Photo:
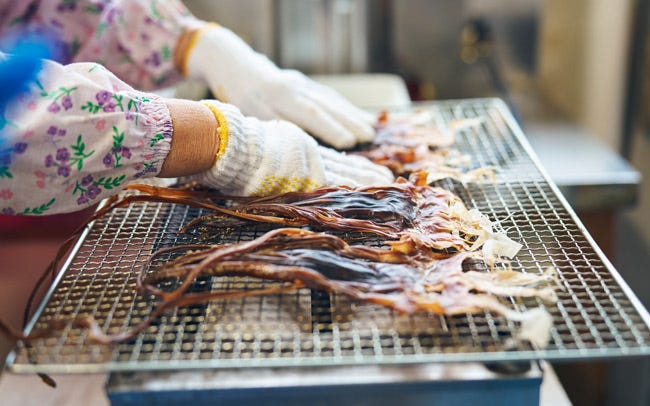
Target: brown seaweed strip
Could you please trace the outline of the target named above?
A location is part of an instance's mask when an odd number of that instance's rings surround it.
[[[131,197],[131,201],[166,201],[186,204],[207,209],[212,213],[194,219],[182,228],[183,232],[196,228],[209,228],[223,226],[221,215],[242,220],[286,226],[311,226],[320,229],[371,233],[392,241],[407,237],[431,248],[440,250],[453,249],[457,251],[467,250],[474,236],[466,235],[468,230],[459,229],[456,221],[446,211],[449,202],[463,203],[447,190],[422,185],[401,179],[388,186],[352,188],[330,187],[317,189],[311,192],[295,192],[267,198],[241,200],[240,204],[228,209],[212,202],[226,198],[216,193],[209,196],[203,191],[194,191],[154,187],[147,185],[133,185],[129,188],[145,193],[147,197]]]
[[[517,318],[517,313],[505,306],[493,295],[472,292],[487,287],[489,292],[501,296],[515,293],[524,297],[538,296],[549,300],[547,288],[540,289],[530,286],[548,280],[547,275],[531,275],[506,271],[487,273],[495,276],[482,287],[473,274],[465,276],[462,267],[463,260],[477,255],[473,253],[460,253],[443,257],[434,255],[414,261],[412,257],[388,249],[350,246],[337,237],[326,234],[294,229],[277,229],[269,232],[241,249],[219,246],[188,254],[188,258],[181,257],[164,264],[143,280],[143,284],[155,284],[171,278],[181,278],[185,284],[192,276],[248,276],[268,280],[287,282],[298,281],[309,288],[342,294],[363,302],[378,304],[405,313],[420,311],[451,315],[460,313],[487,310]],[[189,299],[187,303],[195,303],[199,300],[210,298],[210,294],[201,294]],[[398,265],[387,269],[381,267],[389,264]],[[256,293],[247,291],[236,297]],[[511,283],[512,277],[518,284]]]
[[[252,241],[206,248],[206,244],[167,248],[153,255],[151,261],[160,253],[186,249],[185,255],[167,262],[153,274],[159,277],[145,277],[144,268],[137,278],[139,291],[152,294],[161,300],[146,319],[126,332],[110,335],[102,333],[96,320],[83,316],[67,321],[74,326],[87,328],[90,340],[102,343],[118,342],[131,338],[143,330],[164,311],[171,307],[220,298],[224,299],[262,294],[271,291],[291,291],[303,286],[343,294],[355,299],[388,307],[407,313],[423,310],[440,314],[453,314],[457,312],[478,310],[472,303],[481,301],[487,308],[507,312],[497,299],[488,295],[484,298],[460,292],[466,304],[454,307],[449,297],[436,292],[444,283],[429,284],[426,296],[410,296],[404,294],[406,288],[393,281],[373,281],[369,284],[352,279],[347,281],[329,278],[306,266],[269,264],[264,261],[237,260],[247,254],[263,248],[266,255],[289,248],[304,247],[334,252],[344,257],[384,264],[403,264],[412,269],[402,276],[410,278],[418,278],[412,271],[419,264],[437,261],[442,264],[455,258],[456,264],[446,267],[460,273],[462,259],[476,254],[465,252],[471,241],[471,227],[467,230],[470,234],[464,235],[464,224],[454,223],[450,213],[444,212],[448,201],[454,199],[460,205],[460,200],[448,191],[426,186],[420,175],[412,183],[401,179],[394,184],[382,187],[350,188],[344,187],[324,188],[311,192],[301,192],[260,199],[251,198],[239,199],[240,205],[228,209],[215,202],[228,198],[216,193],[183,189],[160,188],[147,185],[132,185],[128,188],[142,193],[112,198],[92,216],[89,222],[104,215],[115,208],[138,202],[164,202],[199,207],[244,220],[285,225],[303,225],[316,223],[327,228],[370,232],[388,237],[389,249],[355,246],[349,246],[342,240],[331,235],[296,229],[276,229]],[[195,279],[203,275],[244,275],[287,283],[279,287],[241,292],[217,292],[198,294],[186,292]],[[378,206],[386,196],[392,196],[398,204],[390,207],[378,217],[385,223],[374,223],[371,219],[355,218],[356,215],[371,216],[373,212],[365,207],[366,200],[359,204],[360,210],[350,209],[346,199],[356,199],[360,194],[365,199],[376,197]],[[172,291],[164,291],[155,286],[156,281],[175,276],[181,279],[180,286]],[[61,320],[51,324],[45,331],[40,331],[18,338],[28,341],[44,335],[49,331],[59,329],[65,321]],[[422,224],[413,223],[419,217],[426,217],[430,222]],[[415,217],[408,207],[418,207]],[[333,203],[328,193],[338,194]],[[350,222],[341,228],[341,218]],[[324,211],[318,205],[334,207]]]

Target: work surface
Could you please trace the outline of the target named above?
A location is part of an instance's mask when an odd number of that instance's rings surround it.
[[[541,171],[531,150],[505,106],[495,99],[435,103],[420,107],[431,109],[442,127],[457,118],[481,118],[481,126],[459,133],[457,148],[471,156],[473,166],[498,168],[496,182],[487,184],[462,184],[446,179],[439,184],[452,190],[468,205],[501,222],[510,237],[525,245],[511,264],[517,271],[542,273],[550,265],[559,271],[558,303],[550,304],[537,300],[508,302],[515,308],[545,307],[554,318],[548,348],[509,348],[516,325],[489,313],[449,317],[425,315],[401,316],[378,306],[360,304],[335,294],[325,294],[304,289],[291,293],[180,308],[164,314],[159,321],[133,340],[116,346],[103,346],[86,342],[84,332],[71,328],[35,343],[28,351],[25,347],[9,360],[9,369],[18,372],[75,372],[247,367],[322,366],[471,361],[504,361],[614,357],[650,354],[649,316],[592,241],[547,176]],[[141,204],[117,211],[93,224],[31,326],[42,326],[59,315],[91,314],[112,332],[119,331],[151,312],[152,300],[135,294],[134,275],[155,249],[188,241],[176,231],[200,212],[186,207],[161,204]],[[260,282],[239,278],[206,278],[196,283],[195,291],[218,289],[247,289],[260,286]],[[254,228],[225,232],[216,238],[224,243],[257,237],[265,229]]]

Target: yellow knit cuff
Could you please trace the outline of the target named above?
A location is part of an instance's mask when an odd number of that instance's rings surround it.
[[[219,136],[219,146],[215,161],[220,158],[223,154],[227,145],[229,134],[229,130],[227,121],[225,117],[221,111],[217,109],[214,105],[208,102],[202,102],[213,114],[217,122],[218,126],[217,132]]]
[[[189,76],[188,75],[188,66],[187,66],[190,54],[196,46],[200,37],[205,33],[205,32],[220,26],[216,23],[207,23],[200,28],[193,31],[186,47],[185,50],[182,61],[180,65],[181,74],[185,77]]]

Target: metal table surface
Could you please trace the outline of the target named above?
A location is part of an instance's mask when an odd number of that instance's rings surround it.
[[[511,237],[525,245],[511,265],[522,272],[540,272],[552,265],[559,271],[558,303],[550,304],[535,300],[505,300],[509,305],[520,310],[542,306],[550,312],[554,320],[549,345],[545,348],[508,347],[516,325],[490,313],[448,317],[420,315],[401,317],[386,309],[357,303],[335,294],[322,296],[304,289],[297,293],[264,298],[238,300],[197,307],[174,309],[130,342],[110,347],[85,342],[86,334],[72,326],[50,337],[19,348],[8,359],[7,367],[13,372],[129,372],[220,370],[243,368],[259,371],[280,368],[294,369],[346,367],[420,368],[431,363],[517,362],[544,359],[556,360],[591,359],[650,355],[650,316],[607,260],[541,166],[528,142],[503,103],[495,98],[431,103],[417,107],[431,109],[442,127],[455,118],[479,117],[485,120],[480,127],[459,133],[457,148],[472,156],[475,167],[492,166],[498,168],[495,184],[464,184],[445,179],[439,183],[455,192],[470,207],[475,207],[501,224]],[[156,248],[186,242],[188,238],[173,231],[199,213],[184,207],[147,203],[117,210],[106,219],[99,220],[84,234],[27,330],[37,327],[62,314],[92,314],[110,332],[121,331],[151,311],[151,299],[134,293],[134,274]],[[236,279],[224,280],[202,280],[196,289],[244,289],[259,286],[259,282]],[[220,237],[223,242],[254,237],[264,230],[254,229]]]
[[[531,364],[527,370],[516,373],[502,374],[491,371],[484,365],[475,363],[429,363],[413,365],[371,365],[328,367],[240,369],[190,371],[118,373],[112,374],[107,384],[107,395],[113,406],[148,405],[211,405],[216,403],[246,405],[316,405],[353,404],[358,405],[433,404],[450,405],[483,404],[487,395],[491,403],[502,405],[540,405],[540,387],[544,374],[543,368],[536,364]]]
[[[528,139],[551,178],[559,188],[564,196],[576,211],[617,210],[635,204],[641,179],[640,173],[621,157],[577,125],[551,119],[542,123],[530,122],[526,124],[525,129]]]

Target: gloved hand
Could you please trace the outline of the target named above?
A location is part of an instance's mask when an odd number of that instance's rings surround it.
[[[236,106],[212,100],[203,101],[213,112],[219,123],[220,146],[216,161],[212,168],[206,172],[190,177],[203,184],[220,190],[226,194],[240,196],[264,196],[292,191],[307,191],[321,186],[336,185],[358,186],[363,185],[382,185],[392,182],[393,176],[387,168],[373,164],[363,157],[347,155],[318,145],[316,141],[294,124],[282,120],[262,121],[256,118],[243,116]]]
[[[291,121],[326,143],[336,148],[349,148],[360,142],[367,142],[373,140],[375,132],[373,128],[376,118],[370,114],[357,108],[335,91],[308,78],[301,73],[293,70],[281,70],[267,58],[251,49],[245,42],[231,31],[223,27],[215,25],[208,25],[196,33],[188,48],[185,58],[185,74],[190,77],[206,81],[212,92],[221,101],[237,105],[244,114],[254,116],[264,120],[283,119]]]

